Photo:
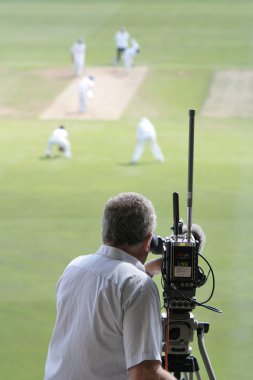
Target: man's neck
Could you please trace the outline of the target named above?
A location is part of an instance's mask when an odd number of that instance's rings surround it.
[[[115,245],[109,242],[106,242],[105,244],[122,250],[123,251],[134,257],[138,260],[143,264],[144,264],[147,258],[148,252],[146,253],[144,250],[143,243],[139,243],[135,245],[131,245],[125,244]]]

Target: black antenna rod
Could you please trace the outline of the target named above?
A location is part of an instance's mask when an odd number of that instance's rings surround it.
[[[188,161],[188,181],[187,202],[187,225],[188,235],[188,239],[189,241],[191,236],[192,220],[192,210],[193,188],[193,172],[194,150],[194,124],[195,110],[189,110],[189,140]]]
[[[177,192],[174,192],[173,195],[173,208],[174,226],[173,231],[176,238],[178,237],[179,233],[179,196]]]

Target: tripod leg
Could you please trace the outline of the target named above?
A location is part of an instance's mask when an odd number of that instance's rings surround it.
[[[211,364],[208,356],[204,342],[204,329],[203,327],[199,327],[197,330],[198,340],[198,344],[201,355],[206,369],[208,375],[210,380],[216,380],[216,378]]]
[[[201,378],[199,372],[200,371],[196,371],[196,372],[191,372],[189,374],[189,378],[188,375],[185,371],[184,374],[184,380],[192,380],[195,378],[193,377],[194,373],[196,374],[196,376],[197,380],[201,380]]]

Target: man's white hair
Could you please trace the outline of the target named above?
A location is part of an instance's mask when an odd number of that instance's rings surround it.
[[[144,241],[148,234],[152,234],[156,227],[156,216],[154,208],[150,200],[149,200],[139,193],[129,192],[125,193],[121,193],[111,198],[106,202],[102,222],[102,237],[104,243],[109,242],[116,246],[123,244],[134,245]]]

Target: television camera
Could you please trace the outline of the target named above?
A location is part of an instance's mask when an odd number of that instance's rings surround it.
[[[208,332],[209,328],[209,323],[205,322],[199,323],[195,318],[192,312],[196,305],[201,306],[216,312],[221,312],[221,310],[206,304],[213,296],[215,285],[215,280],[214,273],[211,266],[205,257],[201,254],[205,241],[205,235],[201,228],[197,225],[192,224],[193,169],[194,147],[194,126],[195,110],[189,110],[189,137],[188,170],[187,209],[187,224],[185,225],[179,215],[179,195],[175,191],[173,194],[173,213],[174,223],[172,228],[173,232],[168,237],[164,238],[154,235],[151,244],[151,252],[162,255],[162,270],[161,268],[164,305],[165,312],[162,313],[163,333],[163,367],[173,373],[176,378],[183,380],[193,379],[194,372],[197,379],[201,380],[198,362],[196,358],[191,355],[192,349],[188,344],[194,340],[194,332],[197,331],[199,349],[208,375],[210,380],[215,380],[215,376],[204,343],[204,334]],[[212,289],[209,297],[204,302],[198,302],[196,298],[196,289],[204,285],[209,278],[210,272],[212,280]],[[200,258],[206,263],[209,269],[208,274],[205,274],[199,263]]]

